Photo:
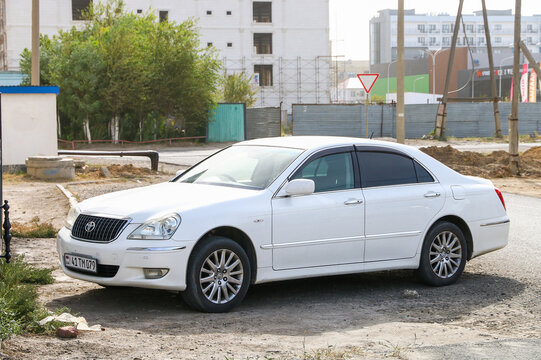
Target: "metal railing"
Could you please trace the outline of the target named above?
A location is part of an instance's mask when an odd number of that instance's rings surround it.
[[[194,136],[192,137],[182,137],[161,139],[140,141],[120,140],[115,141],[110,139],[90,140],[92,141],[84,140],[68,140],[58,139],[58,142],[67,144],[71,144],[72,150],[75,150],[75,144],[81,144],[85,143],[89,144],[98,143],[106,143],[119,144],[122,146],[125,144],[147,144],[151,143],[168,142],[171,146],[173,141],[189,140],[202,139],[206,139],[206,136]]]

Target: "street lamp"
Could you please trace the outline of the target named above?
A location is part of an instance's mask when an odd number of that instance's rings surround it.
[[[435,59],[437,55],[441,52],[448,50],[450,50],[450,48],[444,48],[446,49],[441,48],[435,51],[421,50],[423,51],[432,57],[433,67],[432,71],[433,85],[433,97],[432,101],[436,100],[435,99]]]
[[[387,71],[387,92],[386,92],[388,95],[390,87],[389,86],[389,80],[390,68],[391,64],[395,63],[399,60],[394,60],[396,61],[393,61],[388,64]]]
[[[425,76],[421,76],[423,77],[420,77],[414,80],[413,83],[413,92],[415,92],[415,85],[417,84],[415,84],[417,81],[425,78]]]
[[[502,64],[505,60],[509,59],[513,59],[513,56],[509,56],[509,57],[504,58],[500,61],[499,68],[499,95],[500,99],[502,94],[501,95],[502,77]]]

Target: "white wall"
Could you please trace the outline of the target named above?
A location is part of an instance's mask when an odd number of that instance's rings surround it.
[[[26,157],[40,155],[53,156],[57,156],[56,94],[4,94],[1,95],[2,123],[2,155],[3,165],[24,165]]]

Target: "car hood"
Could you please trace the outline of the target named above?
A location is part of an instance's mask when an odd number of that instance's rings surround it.
[[[255,190],[224,186],[168,182],[149,186],[110,193],[85,200],[78,205],[82,213],[119,217],[131,218],[133,223],[142,223],[150,219],[175,212],[180,214],[191,209],[204,207],[235,200],[254,197],[260,194],[262,190]]]

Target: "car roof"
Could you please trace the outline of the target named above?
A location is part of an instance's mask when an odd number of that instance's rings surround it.
[[[245,141],[235,144],[237,145],[270,146],[296,148],[306,150],[324,148],[332,146],[351,145],[382,145],[397,149],[403,149],[404,145],[393,143],[393,142],[374,140],[363,138],[332,136],[286,136],[282,137],[263,138]]]

